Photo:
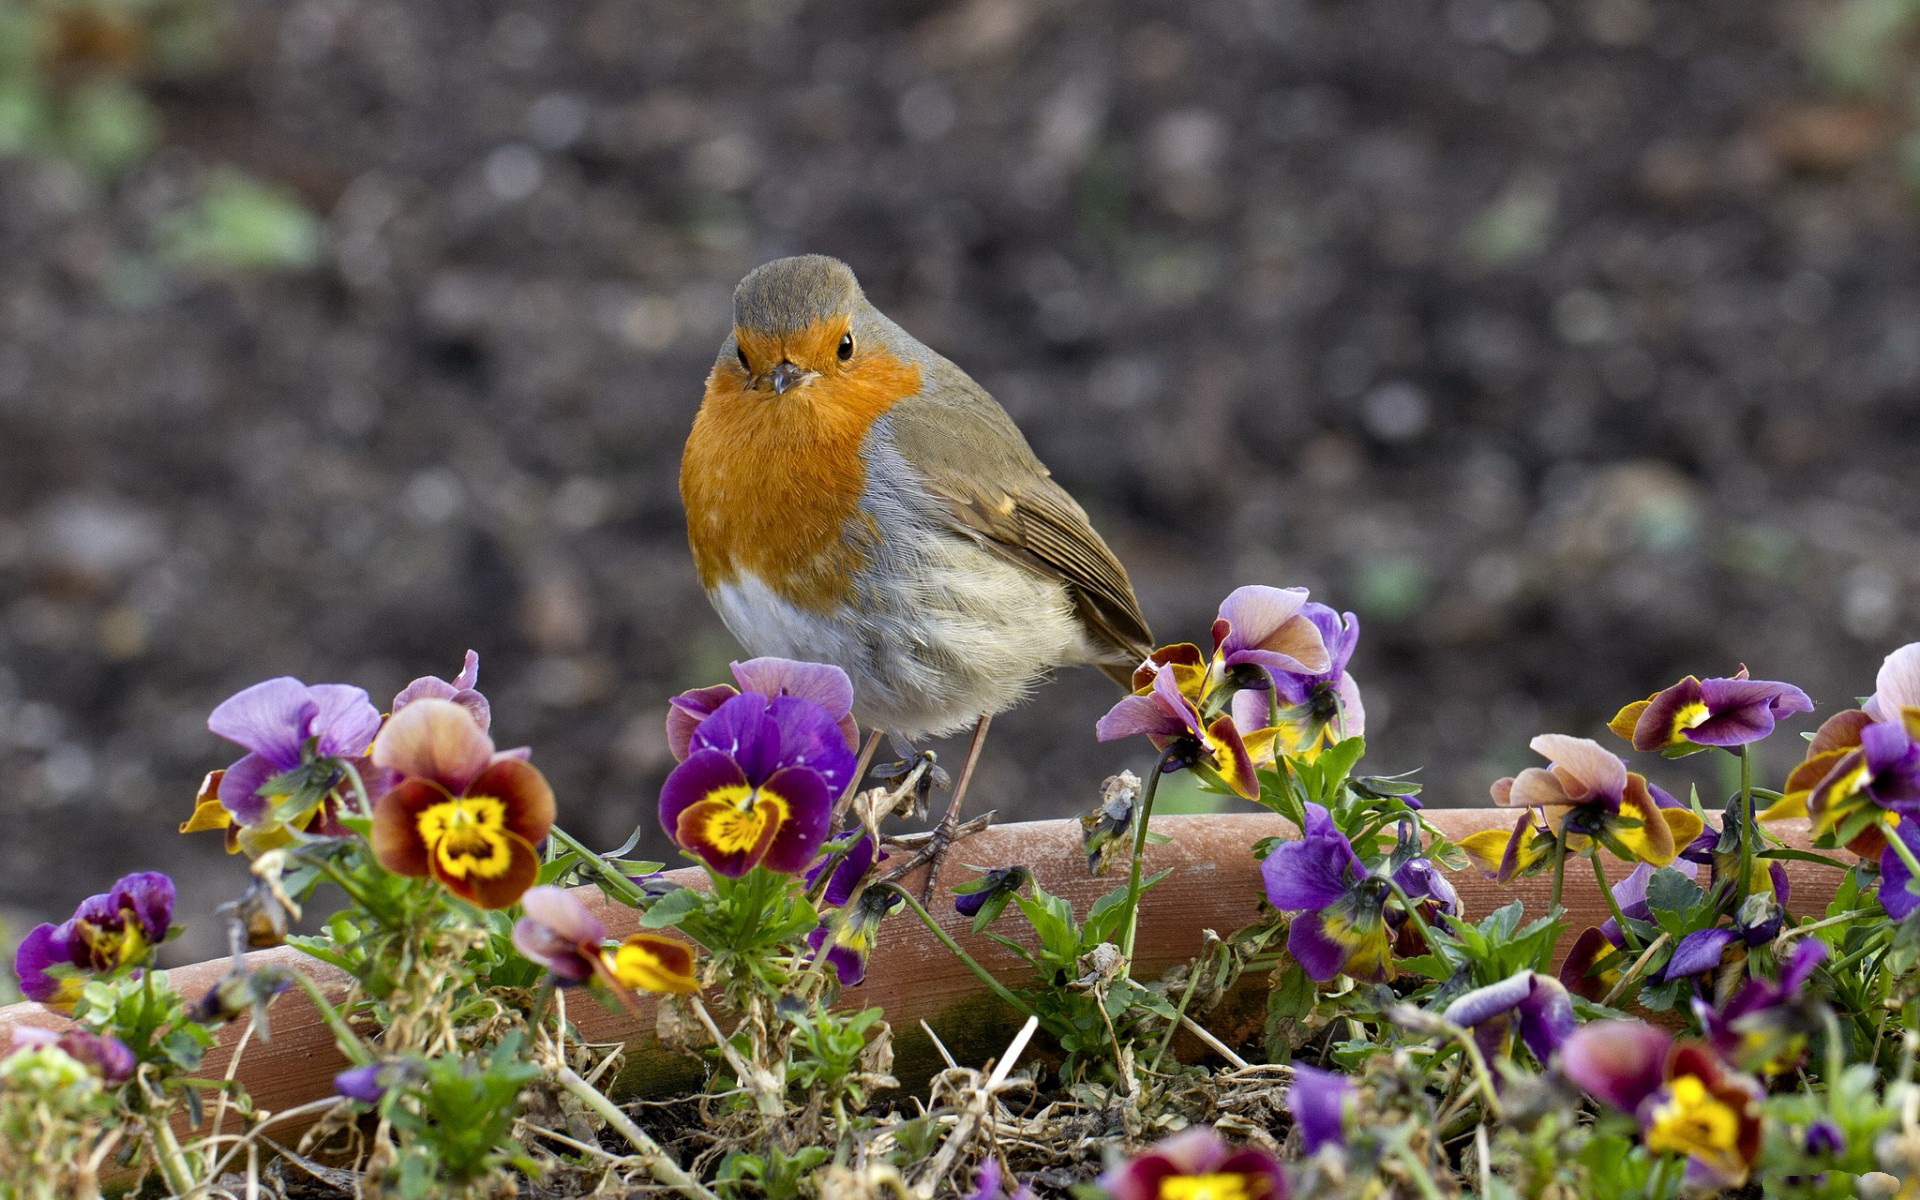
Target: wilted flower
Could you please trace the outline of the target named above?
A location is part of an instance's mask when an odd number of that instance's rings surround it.
[[[1533,738],[1529,747],[1551,761],[1548,768],[1528,768],[1516,776],[1497,780],[1490,791],[1497,806],[1525,808],[1511,833],[1485,829],[1462,840],[1460,845],[1483,871],[1505,882],[1542,864],[1558,837],[1565,837],[1569,853],[1581,853],[1595,840],[1624,859],[1666,866],[1701,833],[1703,821],[1689,809],[1659,805],[1643,776],[1627,770],[1623,761],[1589,739],[1547,733]]]
[[[268,1006],[276,996],[294,985],[291,973],[287,969],[269,966],[256,969],[237,967],[226,974],[188,1010],[193,1019],[203,1024],[222,1024],[250,1013],[263,1041],[269,1038]]]
[[[1108,851],[1116,844],[1123,845],[1132,831],[1141,790],[1141,780],[1129,770],[1106,778],[1101,787],[1101,803],[1099,807],[1079,818],[1082,827],[1083,847],[1090,872],[1096,876],[1104,873]]]
[[[694,951],[692,946],[678,939],[662,935],[640,932],[628,936],[614,949],[610,972],[617,983],[630,988],[665,994],[692,994],[700,989],[694,969]]]
[[[1197,1125],[1165,1140],[1126,1163],[1103,1174],[1097,1182],[1112,1200],[1167,1200],[1179,1197],[1218,1197],[1222,1200],[1286,1200],[1290,1192],[1280,1163],[1271,1153],[1258,1147],[1230,1148],[1210,1126]]]
[[[470,649],[465,654],[462,670],[450,682],[430,675],[416,679],[395,696],[390,712],[397,713],[415,701],[432,698],[450,701],[468,709],[483,732],[490,729],[490,703],[477,689],[479,658],[477,652]]]
[[[826,960],[834,969],[841,984],[845,986],[859,985],[864,980],[868,958],[874,946],[879,925],[884,917],[903,902],[898,894],[888,889],[865,889],[851,907],[823,921],[808,937],[808,945],[818,954],[824,950]]]
[[[1484,1055],[1491,1059],[1510,1032],[1515,1033],[1542,1066],[1548,1065],[1576,1026],[1571,997],[1559,979],[1524,969],[1499,982],[1470,991],[1454,1000],[1442,1013],[1445,1020],[1472,1031]]]
[[[1304,1152],[1311,1156],[1327,1145],[1345,1147],[1345,1115],[1347,1103],[1358,1090],[1345,1075],[1322,1070],[1303,1064],[1294,1064],[1294,1080],[1286,1092],[1285,1103],[1301,1135]]]
[[[210,780],[225,816],[210,808],[205,795],[183,831],[238,825],[236,845],[252,854],[290,841],[294,830],[336,836],[342,832],[337,822],[338,811],[353,801],[344,790],[343,761],[361,765],[381,725],[381,717],[362,688],[331,684],[308,686],[289,676],[254,684],[221,703],[208,718],[209,730],[246,748],[250,752]]]
[[[1622,707],[1609,727],[1642,752],[1702,749],[1710,747],[1732,748],[1760,740],[1772,733],[1777,721],[1791,714],[1812,711],[1813,703],[1803,690],[1786,683],[1750,680],[1744,667],[1733,677],[1701,680],[1691,675],[1646,699]]]
[[[768,697],[745,692],[722,703],[692,733],[689,756],[667,777],[660,798],[659,819],[671,838],[720,874],[736,878],[761,865],[778,872],[796,873],[806,869],[827,837],[835,797],[850,782],[855,761],[832,714],[813,701],[794,696]]]
[[[1737,1186],[1745,1181],[1761,1147],[1760,1087],[1757,1082],[1726,1067],[1708,1045],[1697,1043],[1676,1043],[1666,1031],[1635,1021],[1597,1021],[1575,1031],[1561,1047],[1560,1067],[1566,1077],[1598,1099],[1636,1118],[1648,1150],[1687,1155],[1689,1179],[1702,1186]]]
[[[605,926],[567,889],[546,885],[529,888],[520,899],[524,914],[513,927],[512,941],[526,958],[546,968],[562,986],[589,982],[598,972],[604,959]]]
[[[954,887],[955,910],[962,916],[977,918],[984,912],[988,914],[983,922],[976,921],[976,925],[991,923],[1016,893],[1032,881],[1031,871],[1022,866],[1012,866],[989,870],[975,879]]]
[[[670,751],[683,762],[692,751],[693,734],[720,706],[740,693],[758,694],[769,699],[785,696],[805,700],[819,706],[836,722],[850,751],[858,748],[858,727],[851,714],[853,690],[849,676],[840,667],[771,657],[764,657],[729,664],[738,687],[723,684],[684,692],[670,700],[666,726]]]
[[[1288,950],[1312,979],[1323,982],[1343,973],[1360,979],[1381,980],[1391,974],[1392,929],[1386,907],[1392,891],[1386,878],[1369,872],[1324,806],[1307,804],[1301,840],[1280,844],[1261,864],[1268,901],[1279,911],[1300,913],[1289,926]],[[1431,874],[1413,868],[1411,861],[1395,871],[1394,879],[1412,900],[1431,895]]]
[[[1236,794],[1249,799],[1258,798],[1259,788],[1253,761],[1260,745],[1250,746],[1230,715],[1223,714],[1205,722],[1193,699],[1181,691],[1174,665],[1167,663],[1155,669],[1149,686],[1121,699],[1096,725],[1096,735],[1101,742],[1144,734],[1161,751],[1173,751],[1165,770],[1204,765],[1216,773]],[[1276,731],[1264,730],[1263,737],[1269,743]]]
[[[373,745],[373,762],[396,773],[400,779],[375,804],[371,843],[381,865],[400,875],[432,878],[460,898],[487,909],[502,909],[517,900],[537,879],[540,863],[537,847],[547,836],[555,816],[554,797],[543,775],[516,753],[498,753],[468,708],[447,699],[427,698],[412,702],[390,719]]]
[[[32,1026],[17,1025],[12,1028],[10,1052],[48,1047],[55,1047],[88,1068],[110,1087],[131,1078],[137,1066],[136,1054],[121,1039],[109,1034],[100,1034],[81,1029],[58,1031]]]
[[[71,918],[57,926],[47,922],[30,930],[17,948],[14,964],[23,996],[63,1011],[70,1011],[84,983],[83,973],[109,973],[145,963],[151,949],[164,940],[170,927],[176,891],[172,880],[161,872],[138,872],[123,877],[107,892],[83,899]]]

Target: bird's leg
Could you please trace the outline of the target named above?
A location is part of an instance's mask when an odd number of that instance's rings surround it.
[[[930,903],[944,859],[958,832],[960,811],[974,770],[980,756],[992,714],[986,714],[979,719],[971,737],[958,781],[946,813],[939,824],[931,833],[926,842],[907,863],[889,876],[902,874],[923,862],[928,864],[927,877],[922,889],[922,903]]]

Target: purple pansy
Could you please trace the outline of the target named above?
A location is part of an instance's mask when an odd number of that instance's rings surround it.
[[[817,703],[795,696],[768,697],[744,692],[722,703],[693,731],[687,758],[667,777],[660,798],[660,820],[670,837],[721,874],[738,877],[759,864],[784,873],[798,873],[810,865],[827,835],[834,799],[851,780],[855,761],[835,718]]]
[[[170,927],[175,898],[175,884],[162,872],[137,872],[121,878],[108,892],[88,897],[78,905],[73,916],[58,926],[46,922],[30,930],[17,949],[14,963],[23,996],[55,1008],[70,1009],[83,982],[78,973],[107,973],[144,962],[151,948],[164,940]]]
[[[1829,955],[1827,945],[1812,937],[1797,942],[1792,954],[1782,966],[1778,982],[1752,977],[1723,1005],[1716,1008],[1696,998],[1693,1009],[1710,1044],[1726,1060],[1744,1068],[1773,1074],[1792,1069],[1800,1061],[1808,1036],[1819,1020],[1809,1009],[1809,1002],[1818,1003],[1806,990],[1808,980]]]
[[[1268,1150],[1251,1146],[1236,1149],[1228,1145],[1211,1127],[1199,1124],[1158,1143],[1149,1150],[1100,1176],[1097,1183],[1112,1200],[1158,1200],[1183,1193],[1180,1188],[1167,1186],[1172,1180],[1205,1180],[1221,1190],[1219,1194],[1256,1197],[1260,1200],[1287,1200],[1290,1191],[1280,1162]],[[1198,1194],[1196,1189],[1188,1189],[1187,1194]]]
[[[1792,714],[1811,711],[1814,705],[1804,691],[1790,684],[1749,679],[1744,666],[1734,677],[1699,679],[1691,675],[1645,700],[1626,705],[1615,717],[1609,726],[1643,752],[1712,747],[1732,748],[1757,741],[1771,734],[1777,721]]]
[[[1001,1169],[997,1159],[989,1158],[980,1167],[976,1177],[976,1189],[967,1200],[1035,1200],[1033,1193],[1028,1185],[1018,1184],[1011,1193],[1004,1189]]]
[[[1304,1152],[1311,1156],[1325,1146],[1345,1147],[1345,1114],[1347,1103],[1357,1090],[1352,1082],[1344,1075],[1296,1063],[1293,1081],[1286,1092],[1285,1103],[1301,1136]]]
[[[1181,691],[1177,665],[1168,662],[1154,669],[1148,686],[1121,699],[1096,725],[1097,739],[1104,742],[1144,734],[1160,750],[1178,747],[1180,752],[1167,767],[1169,771],[1205,762],[1235,793],[1250,800],[1260,794],[1254,764],[1256,747],[1250,747],[1231,715],[1220,715],[1209,723],[1202,716],[1193,699]],[[1275,731],[1265,730],[1265,740],[1270,742]]]
[[[336,684],[306,685],[288,676],[252,685],[221,703],[207,719],[210,731],[250,751],[227,768],[219,784],[218,799],[237,824],[256,830],[273,829],[283,824],[298,826],[319,814],[337,781],[331,759],[364,760],[381,726],[381,716],[362,688]],[[312,768],[309,776],[286,779],[284,793],[263,796],[263,786],[304,766]],[[275,811],[295,797],[307,800],[298,812]]]
[[[469,649],[465,655],[461,671],[450,682],[431,675],[415,679],[395,697],[389,711],[396,713],[414,701],[428,698],[448,700],[470,710],[482,732],[490,729],[490,702],[477,689],[479,657],[476,651]]]
[[[109,1034],[99,1034],[81,1029],[53,1030],[35,1026],[14,1026],[10,1035],[12,1052],[53,1046],[93,1071],[108,1086],[120,1084],[131,1078],[137,1066],[137,1059],[131,1048],[119,1038]]]
[[[1307,804],[1301,840],[1280,844],[1261,865],[1268,902],[1278,911],[1299,913],[1289,927],[1288,949],[1310,978],[1323,982],[1344,973],[1359,979],[1382,980],[1391,974],[1392,927],[1385,908],[1392,891],[1386,879],[1370,874],[1324,806]],[[1412,900],[1430,896],[1423,872],[1407,872],[1407,863],[1394,876]]]
[[[1222,603],[1212,629],[1215,666],[1223,676],[1242,666],[1262,668],[1269,673],[1289,673],[1310,677],[1331,669],[1331,657],[1320,628],[1304,611],[1309,603],[1307,589],[1249,585],[1236,589]]]
[[[524,914],[513,927],[512,941],[524,956],[547,969],[562,986],[588,982],[603,969],[606,928],[569,890],[544,884],[528,889],[520,899]]]
[[[1499,982],[1470,991],[1454,1000],[1443,1012],[1444,1019],[1472,1031],[1483,1053],[1491,1058],[1511,1029],[1543,1067],[1551,1063],[1555,1054],[1577,1026],[1570,994],[1558,979],[1529,970],[1523,970]]]
[[[1889,844],[1881,855],[1879,897],[1884,910],[1895,920],[1903,920],[1920,906],[1920,898],[1911,889],[1913,875],[1906,862]],[[1920,822],[1903,820],[1891,830],[1890,836],[1899,838],[1910,851],[1920,854]]]
[[[1331,742],[1365,735],[1365,713],[1358,686],[1346,669],[1357,645],[1360,627],[1353,613],[1339,614],[1327,606],[1313,601],[1304,606],[1301,614],[1319,630],[1330,657],[1327,669],[1315,672],[1276,670],[1269,672],[1280,707],[1281,741],[1291,754],[1310,754]],[[1235,695],[1232,710],[1241,729],[1256,729],[1268,723],[1265,691],[1249,688]]]
[[[954,889],[954,906],[957,913],[970,918],[978,916],[990,903],[997,902],[1002,909],[1009,898],[1032,881],[1032,873],[1022,865],[993,869]]]
[[[686,691],[670,700],[666,726],[669,748],[677,760],[683,761],[692,753],[694,733],[706,719],[737,694],[756,694],[770,699],[783,696],[805,700],[822,707],[837,725],[850,751],[858,746],[858,727],[851,714],[853,690],[849,675],[837,666],[771,657],[763,657],[729,664],[738,687],[724,684]]]
[[[382,1079],[384,1064],[375,1063],[340,1071],[333,1078],[334,1091],[342,1097],[368,1105],[377,1105],[389,1089]]]

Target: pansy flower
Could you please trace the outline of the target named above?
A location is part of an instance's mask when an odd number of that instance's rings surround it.
[[[57,1049],[90,1070],[109,1086],[117,1085],[131,1078],[137,1066],[137,1059],[132,1049],[119,1038],[110,1034],[98,1034],[82,1029],[53,1030],[35,1026],[14,1026],[10,1033],[10,1053],[50,1048]]]
[[[1765,820],[1805,817],[1811,820],[1813,837],[1824,845],[1837,842],[1868,858],[1884,848],[1886,814],[1890,812],[1920,820],[1920,745],[1915,744],[1915,731],[1920,728],[1920,709],[1905,717],[1905,709],[1895,710],[1891,719],[1879,720],[1863,708],[1840,712],[1823,723],[1809,744],[1804,760],[1789,773],[1781,798],[1760,815]]]
[[[234,827],[231,847],[253,854],[288,843],[296,830],[334,837],[343,832],[336,816],[350,801],[343,788],[342,759],[361,767],[382,720],[363,689],[336,684],[306,685],[288,676],[252,685],[221,703],[208,718],[208,728],[250,752],[221,772],[211,775],[183,832]],[[363,783],[374,790],[378,781],[363,774]]]
[[[977,929],[992,922],[1018,892],[1032,882],[1032,874],[1026,867],[1018,865],[987,870],[976,878],[954,888],[954,908],[960,915],[977,919],[984,911],[988,914],[984,921],[975,920]]]
[[[1236,1149],[1226,1144],[1211,1127],[1199,1124],[1162,1141],[1149,1150],[1100,1176],[1096,1184],[1113,1200],[1177,1200],[1181,1197],[1207,1197],[1222,1200],[1287,1200],[1290,1191],[1280,1162],[1267,1150],[1252,1146]]]
[[[1718,926],[1693,931],[1680,940],[1662,973],[1662,978],[1671,980],[1717,970],[1727,958],[1729,948],[1744,956],[1746,949],[1770,943],[1778,934],[1784,922],[1785,907],[1791,898],[1791,882],[1782,862],[1757,860],[1754,865],[1754,883],[1736,915],[1732,927]],[[1719,876],[1722,866],[1716,862],[1714,875]]]
[[[469,649],[465,654],[462,670],[450,681],[431,676],[415,679],[395,697],[389,711],[396,713],[415,701],[428,698],[448,700],[468,709],[483,732],[489,730],[491,717],[489,700],[477,690],[479,657],[476,651]]]
[[[1809,1034],[1819,1025],[1817,994],[1806,987],[1814,972],[1829,956],[1826,944],[1810,936],[1799,941],[1781,969],[1778,981],[1752,977],[1723,1005],[1716,1007],[1696,998],[1693,1009],[1710,1044],[1728,1062],[1770,1075],[1792,1070],[1802,1058]]]
[[[520,899],[524,915],[515,924],[511,935],[515,946],[528,959],[546,968],[562,986],[586,983],[595,976],[603,956],[607,934],[604,924],[568,890],[548,885],[531,887]]]
[[[1320,671],[1271,670],[1274,700],[1281,732],[1275,748],[1290,756],[1311,757],[1332,742],[1365,735],[1365,714],[1358,686],[1346,669],[1358,643],[1359,627],[1354,613],[1339,614],[1326,605],[1309,601],[1300,613],[1318,629],[1330,658],[1327,668]],[[1257,718],[1254,706],[1268,703],[1266,693],[1250,688],[1235,694],[1233,712],[1240,727],[1256,729],[1272,722]]]
[[[1560,1048],[1560,1070],[1571,1081],[1605,1103],[1636,1118],[1648,1150],[1686,1155],[1689,1181],[1700,1187],[1734,1187],[1744,1183],[1760,1150],[1762,1138],[1760,1104],[1763,1094],[1758,1082],[1727,1067],[1707,1044],[1695,1042],[1676,1043],[1668,1032],[1638,1021],[1597,1021],[1575,1031]]]
[[[1772,733],[1777,721],[1791,714],[1812,711],[1812,701],[1800,688],[1784,683],[1749,679],[1744,666],[1732,677],[1701,680],[1691,675],[1646,699],[1623,706],[1608,727],[1631,742],[1636,750],[1687,753],[1711,747],[1733,748],[1760,740]]]
[[[520,898],[535,881],[541,864],[537,846],[546,838],[556,814],[552,791],[542,774],[515,752],[498,752],[469,709],[447,699],[429,698],[413,701],[390,718],[373,745],[373,762],[395,773],[399,781],[375,803],[371,841],[377,860],[395,874],[432,878],[457,896],[486,909],[502,909]]]
[[[1551,761],[1548,768],[1528,768],[1516,776],[1497,780],[1490,791],[1496,805],[1524,809],[1511,833],[1485,829],[1459,843],[1480,869],[1504,882],[1543,864],[1556,840],[1564,836],[1569,853],[1582,853],[1596,840],[1623,859],[1663,866],[1673,862],[1680,848],[1692,842],[1703,829],[1701,818],[1685,807],[1662,807],[1643,776],[1627,770],[1621,759],[1589,739],[1547,733],[1533,738],[1529,747]]]
[[[1174,752],[1165,769],[1206,766],[1236,793],[1246,799],[1258,798],[1259,788],[1254,765],[1256,757],[1268,748],[1277,731],[1269,728],[1253,736],[1251,745],[1227,713],[1206,722],[1193,699],[1181,690],[1173,663],[1156,667],[1149,687],[1121,699],[1096,725],[1097,738],[1102,742],[1143,734],[1160,750]]]
[[[89,973],[109,973],[145,963],[152,948],[166,939],[176,898],[173,881],[161,872],[136,872],[119,879],[108,892],[88,897],[78,905],[73,916],[58,926],[46,922],[30,930],[17,948],[14,965],[23,996],[62,1011],[70,1011]]]
[[[827,836],[835,796],[851,781],[855,760],[832,713],[812,701],[796,696],[769,697],[751,691],[727,699],[692,732],[688,757],[667,777],[660,796],[659,817],[670,838],[720,874],[738,878],[757,866],[784,873],[798,873],[810,865]]]
[[[1212,628],[1214,676],[1222,680],[1248,676],[1252,668],[1271,677],[1285,672],[1309,677],[1330,670],[1332,661],[1320,627],[1307,614],[1308,590],[1251,585],[1236,589],[1222,603]]]
[[[1524,969],[1503,980],[1465,993],[1449,1004],[1442,1014],[1445,1020],[1471,1031],[1484,1055],[1492,1060],[1509,1033],[1516,1035],[1541,1066],[1547,1066],[1577,1026],[1571,996],[1559,979]]]
[[[1324,982],[1342,974],[1365,980],[1383,980],[1391,974],[1393,928],[1386,905],[1393,892],[1386,878],[1369,872],[1325,807],[1307,804],[1301,840],[1281,844],[1263,861],[1261,871],[1268,901],[1278,911],[1299,913],[1289,927],[1288,950],[1313,981]],[[1430,895],[1428,874],[1412,869],[1414,860],[1395,871],[1394,880],[1414,901]]]
[[[614,982],[629,988],[664,994],[694,994],[700,987],[695,970],[694,947],[679,939],[649,932],[637,932],[626,937],[613,949],[608,966]]]
[[[1286,1092],[1285,1103],[1301,1136],[1304,1153],[1314,1155],[1324,1146],[1344,1147],[1346,1110],[1357,1089],[1347,1076],[1296,1063],[1293,1069],[1293,1080]]]
[[[761,657],[729,665],[738,687],[724,684],[686,691],[670,700],[666,725],[669,747],[676,760],[683,761],[692,753],[694,731],[725,702],[745,692],[769,698],[795,697],[818,705],[836,722],[850,751],[858,748],[858,727],[851,714],[853,690],[850,678],[841,667],[772,657]]]

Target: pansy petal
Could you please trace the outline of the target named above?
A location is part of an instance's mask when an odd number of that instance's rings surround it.
[[[778,757],[774,769],[802,767],[818,772],[829,789],[837,794],[851,783],[856,757],[839,725],[838,717],[812,702],[795,696],[780,696],[768,704],[768,716],[778,731]]]
[[[436,804],[445,802],[450,798],[445,789],[427,780],[405,780],[387,791],[375,805],[370,840],[376,859],[385,869],[404,876],[423,877],[431,874],[429,850],[420,830],[419,814]]]
[[[835,795],[820,772],[804,767],[788,767],[774,773],[759,789],[759,803],[766,803],[770,797],[778,797],[785,813],[761,862],[770,870],[793,874],[803,871],[813,859],[827,838]]]
[[[447,855],[431,854],[429,860],[434,879],[451,892],[483,909],[496,910],[508,907],[520,898],[538,879],[541,857],[530,843],[510,831],[501,831],[497,836],[502,840],[506,854],[504,865],[483,871],[471,869],[457,872],[448,869]]]
[[[541,772],[525,761],[508,758],[498,758],[477,776],[466,792],[469,796],[498,798],[505,808],[504,826],[536,847],[547,837],[556,816],[555,800],[550,786]]]
[[[662,787],[659,805],[659,820],[671,836],[676,827],[681,813],[693,805],[719,794],[736,797],[744,795],[751,786],[742,768],[723,752],[713,749],[697,750],[669,774]]]
[[[1692,932],[1681,940],[1664,970],[1662,979],[1675,979],[1687,977],[1718,968],[1728,945],[1737,940],[1739,935],[1734,930],[1723,928],[1710,928]]]
[[[691,994],[699,991],[693,947],[678,939],[658,934],[639,932],[628,936],[614,952],[611,968],[614,978],[624,986],[658,993]]]
[[[1627,768],[1619,757],[1590,739],[1558,734],[1542,734],[1532,739],[1529,747],[1585,785],[1586,794],[1579,794],[1568,788],[1569,799],[1577,803],[1588,802],[1597,797],[1618,797],[1626,784]]]
[[[707,749],[719,751],[737,762],[749,780],[758,783],[780,767],[781,731],[769,718],[770,699],[757,693],[742,693],[725,701],[701,724],[690,742],[694,752]]]
[[[1096,724],[1096,739],[1102,742],[1113,741],[1132,736],[1167,737],[1188,733],[1184,720],[1169,710],[1158,695],[1151,693],[1123,696]]]
[[[1589,1023],[1575,1031],[1561,1047],[1560,1070],[1569,1080],[1603,1102],[1626,1113],[1636,1112],[1642,1101],[1659,1090],[1663,1082],[1667,1057],[1672,1045],[1671,1034],[1643,1022],[1627,1020],[1603,1020]]]
[[[1358,1089],[1345,1075],[1321,1070],[1304,1064],[1295,1064],[1293,1081],[1287,1090],[1285,1102],[1301,1134],[1304,1151],[1311,1156],[1325,1145],[1344,1145],[1345,1104]]]
[[[1281,911],[1315,910],[1327,907],[1345,895],[1351,879],[1365,872],[1348,839],[1335,828],[1323,806],[1307,805],[1306,834],[1301,840],[1283,843],[1274,849],[1262,863],[1261,872],[1269,904]]]
[[[277,766],[273,760],[259,753],[252,753],[237,761],[226,769],[219,783],[218,794],[221,805],[242,825],[257,825],[265,822],[273,801],[259,794],[259,789],[272,778],[284,772],[287,768]]]
[[[1327,936],[1319,911],[1304,912],[1294,919],[1289,929],[1288,950],[1309,977],[1316,982],[1327,982],[1341,974],[1351,952],[1350,948]]]
[[[539,923],[572,945],[599,944],[608,936],[604,924],[569,890],[549,885],[531,887],[520,899],[526,917]]]
[[[731,664],[731,670],[742,691],[754,691],[770,697],[790,696],[809,701],[825,710],[837,723],[850,714],[855,694],[850,678],[842,668],[829,664],[797,661],[774,657],[761,657]],[[856,740],[849,739],[849,748],[856,748]]]
[[[319,684],[307,689],[316,706],[309,729],[309,735],[317,735],[317,751],[321,756],[342,757],[360,757],[366,754],[381,726],[381,715],[363,688],[337,684]]]
[[[666,727],[669,749],[677,761],[684,761],[692,751],[692,741],[695,731],[719,706],[739,693],[735,687],[723,684],[684,692],[670,699],[666,722]]]
[[[1215,762],[1215,767],[1222,779],[1237,794],[1246,799],[1257,799],[1260,794],[1260,787],[1251,756],[1230,716],[1221,716],[1208,728],[1206,742]]]
[[[432,780],[458,795],[488,766],[493,756],[493,743],[466,708],[447,700],[428,698],[414,703],[392,715],[373,742],[371,758],[376,765],[396,771],[404,777]]]
[[[210,731],[271,760],[283,771],[299,763],[302,743],[313,706],[308,687],[293,677],[279,677],[250,686],[219,704],[207,718]]]
[[[1920,707],[1920,641],[1903,646],[1887,655],[1877,675],[1875,691],[1865,706],[1867,712],[1878,720],[1894,720],[1904,708]]]

